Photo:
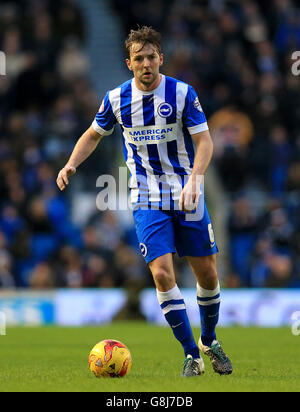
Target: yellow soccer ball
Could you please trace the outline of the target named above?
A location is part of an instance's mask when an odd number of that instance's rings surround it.
[[[126,375],[130,371],[132,364],[132,359],[131,354],[129,350],[126,345],[119,341],[115,340],[108,339],[99,342],[94,346],[89,355],[88,361],[91,372],[97,377],[122,377]]]

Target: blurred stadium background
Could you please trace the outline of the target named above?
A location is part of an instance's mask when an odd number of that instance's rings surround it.
[[[292,53],[300,49],[300,9],[297,0],[255,1],[131,0],[22,0],[0,2],[0,49],[6,56],[6,74],[0,76],[0,312],[5,313],[8,324],[79,324],[108,322],[113,318],[143,318],[163,324],[149,272],[139,252],[131,212],[99,211],[96,207],[96,178],[102,174],[118,175],[118,168],[124,165],[119,131],[103,140],[93,155],[80,168],[65,193],[59,193],[55,182],[58,171],[66,162],[76,141],[91,123],[105,92],[131,77],[124,62],[123,42],[130,29],[147,24],[162,32],[165,63],[161,72],[193,84],[208,119],[215,146],[214,158],[206,177],[205,189],[220,251],[218,258],[223,300],[220,325],[251,324],[276,326],[290,323],[292,313],[300,308],[300,76],[292,73]],[[177,281],[190,303],[195,300],[195,306],[190,308],[191,318],[199,324],[194,292],[195,281],[185,261],[175,258]],[[148,314],[149,302],[154,302]]]

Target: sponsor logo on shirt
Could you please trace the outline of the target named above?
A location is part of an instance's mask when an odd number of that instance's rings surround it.
[[[104,110],[104,100],[103,100],[99,109],[99,113],[103,112]]]
[[[174,124],[164,125],[143,126],[128,128],[124,128],[124,133],[129,143],[132,143],[136,145],[151,144],[157,144],[169,141],[175,140],[177,137],[177,125],[175,122]]]
[[[203,112],[200,102],[198,97],[196,97],[193,103],[194,107],[201,112]]]

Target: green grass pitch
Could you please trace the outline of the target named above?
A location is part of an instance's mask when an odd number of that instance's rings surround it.
[[[206,368],[205,375],[193,378],[180,378],[183,360],[183,351],[168,327],[160,327],[141,322],[114,322],[106,325],[76,328],[66,327],[21,327],[7,328],[6,336],[0,336],[0,392],[42,392],[46,391],[81,392],[206,392],[262,391],[269,392],[300,391],[300,336],[294,336],[289,328],[270,329],[233,327],[229,328],[218,328],[217,334],[232,362],[234,370],[231,376],[220,376],[214,373],[208,358],[204,357]],[[88,355],[94,344],[103,339],[117,339],[125,343],[131,351],[133,359],[133,366],[128,376],[118,379],[104,378],[98,379],[93,376],[88,367]],[[199,335],[199,329],[193,329],[197,340]]]

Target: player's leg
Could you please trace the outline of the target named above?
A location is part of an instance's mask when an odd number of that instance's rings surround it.
[[[215,372],[222,374],[232,374],[232,366],[230,361],[217,340],[215,329],[217,325],[219,317],[220,300],[220,287],[218,279],[216,261],[216,255],[208,255],[210,256],[194,257],[187,257],[189,263],[197,280],[197,302],[199,306],[201,325],[201,335],[199,339],[199,347],[201,351],[210,357]]]
[[[216,339],[215,328],[218,321],[220,301],[220,291],[216,263],[216,254],[218,251],[214,237],[212,226],[207,209],[204,204],[202,212],[197,215],[195,213],[193,221],[188,219],[189,215],[181,213],[178,213],[176,224],[176,246],[179,256],[186,256],[197,280],[197,301],[199,305],[202,329],[201,336],[205,344],[210,345],[212,341]]]
[[[191,266],[197,280],[197,302],[199,306],[201,325],[201,336],[199,340],[199,348],[210,357],[215,371],[219,373],[231,373],[232,369],[231,364],[229,360],[224,353],[217,340],[215,330],[219,318],[220,296],[220,288],[218,278],[216,263],[216,254],[218,251],[214,237],[211,221],[206,207],[204,202],[204,208],[198,217],[195,213],[192,220],[187,218],[186,213],[178,212],[175,231],[175,244],[179,257],[186,256]]]
[[[179,288],[176,284],[172,256],[175,253],[173,219],[170,213],[159,210],[143,210],[139,209],[133,212],[137,235],[140,244],[141,252],[152,273],[157,292],[158,300],[167,321],[172,329],[174,335],[181,344],[183,348],[185,355],[200,359],[202,369],[203,361],[200,356],[198,347],[194,339],[189,321],[186,312],[185,304]],[[190,371],[191,375],[195,366],[199,367],[189,360],[188,364],[185,368],[186,372],[185,376],[189,376]]]
[[[166,292],[174,288],[176,283],[174,270],[173,266],[173,262],[172,253],[168,253],[158,257],[150,262],[148,264],[152,274],[153,278],[157,291]]]
[[[210,346],[215,339],[216,341],[216,334],[215,330],[219,319],[220,297],[220,289],[217,272],[216,261],[216,255],[196,257],[187,257],[187,259],[197,280],[197,302],[199,307],[201,323],[201,340],[204,345]]]
[[[157,297],[165,318],[170,326],[176,339],[181,343],[186,358],[182,375],[185,376],[193,376],[198,375],[204,372],[204,364],[199,352],[199,349],[195,341],[187,314],[185,303],[179,288],[176,283],[172,256],[171,252],[158,257],[149,263],[149,267],[152,273],[157,293]]]

